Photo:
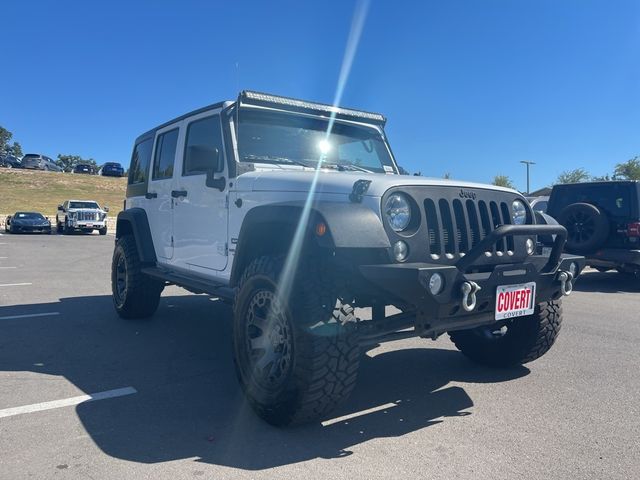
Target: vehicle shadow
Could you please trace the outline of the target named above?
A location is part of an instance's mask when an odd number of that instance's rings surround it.
[[[449,382],[484,383],[508,381],[529,374],[525,367],[503,370],[489,370],[474,365],[456,351],[438,348],[412,348],[364,356],[357,386],[350,400],[335,413],[336,420],[280,430],[261,421],[246,404],[235,376],[231,351],[230,310],[227,305],[203,296],[164,296],[158,312],[151,321],[127,322],[115,316],[109,295],[60,299],[60,303],[0,307],[0,316],[55,311],[61,312],[56,316],[4,321],[3,334],[0,338],[0,370],[29,371],[62,376],[88,394],[132,385],[139,392],[135,395],[81,404],[75,409],[88,435],[108,455],[133,462],[152,463],[197,457],[196,461],[249,470],[259,470],[319,458],[339,458],[352,454],[353,447],[374,438],[401,436],[453,418],[469,415],[473,402],[462,386],[449,386]]]
[[[627,292],[631,293],[640,292],[640,281],[630,274],[623,274],[616,271],[601,272],[595,271],[587,271],[580,275],[573,289],[578,292],[603,293],[622,293]]]

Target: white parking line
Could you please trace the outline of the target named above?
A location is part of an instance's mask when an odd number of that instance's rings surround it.
[[[13,283],[11,284],[0,284],[0,287],[20,286],[28,286],[33,284],[31,283]]]
[[[136,389],[132,387],[126,387],[117,389],[58,400],[28,405],[0,410],[0,418],[41,411],[76,405],[87,402],[102,400],[117,397],[129,395],[137,393]]]
[[[15,269],[18,267],[14,266],[7,266],[3,267],[0,267],[0,269]]]
[[[350,414],[335,418],[331,419],[321,422],[322,426],[328,426],[334,424],[339,423],[353,419],[362,416],[380,411],[388,410],[399,406],[395,403],[388,403],[382,405]]]
[[[44,312],[46,313],[29,314],[17,315],[0,317],[0,320],[9,320],[27,318],[41,317],[48,316],[53,316],[60,315],[60,312]]]

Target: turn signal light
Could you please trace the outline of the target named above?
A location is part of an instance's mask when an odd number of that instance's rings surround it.
[[[327,227],[325,223],[324,222],[320,222],[316,224],[315,231],[316,235],[320,237],[325,235],[327,231]]]

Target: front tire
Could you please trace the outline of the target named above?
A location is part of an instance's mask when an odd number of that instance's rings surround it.
[[[104,227],[99,229],[99,234],[102,235],[106,235],[107,233],[107,228],[106,226]]]
[[[126,319],[138,319],[147,318],[153,315],[157,309],[164,284],[144,274],[141,270],[141,264],[135,240],[132,235],[125,235],[117,240],[112,262],[112,272],[111,277],[113,302],[119,316]]]
[[[69,225],[68,220],[69,219],[65,218],[63,228],[63,234],[66,235],[70,234],[73,232],[73,228]]]
[[[560,331],[562,319],[562,311],[561,300],[539,303],[531,316],[515,318],[503,328],[497,329],[495,325],[484,326],[468,330],[454,331],[449,333],[450,338],[458,349],[471,360],[480,364],[496,367],[508,367],[528,363],[544,355],[551,347],[555,341]]]
[[[320,264],[313,261],[304,261],[297,274],[288,301],[281,296],[278,287],[284,264],[284,257],[260,257],[252,262],[242,276],[234,306],[233,344],[236,372],[244,392],[256,413],[268,423],[279,426],[312,421],[324,417],[350,395],[356,382],[360,353],[354,326],[355,318],[352,307],[336,292],[335,283],[328,280],[321,270]]]

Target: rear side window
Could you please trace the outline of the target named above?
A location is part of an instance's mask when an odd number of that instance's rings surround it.
[[[216,172],[223,171],[222,151],[223,153],[222,140],[222,135],[220,121],[220,117],[217,115],[198,120],[189,124],[187,131],[185,146],[183,170],[183,176],[204,174],[213,166]]]
[[[157,138],[156,146],[153,169],[153,180],[167,179],[172,177],[179,130],[177,128],[161,134]]]
[[[593,185],[581,185],[577,187],[562,188],[554,193],[554,210],[560,210],[571,204],[581,202],[593,204],[611,216],[621,217],[630,215],[630,203],[631,199],[630,190],[627,185],[622,184],[610,183],[611,184]],[[553,214],[558,214],[559,212],[554,211]]]
[[[133,151],[128,180],[128,184],[137,184],[146,182],[150,164],[153,139],[148,139],[136,145]]]

